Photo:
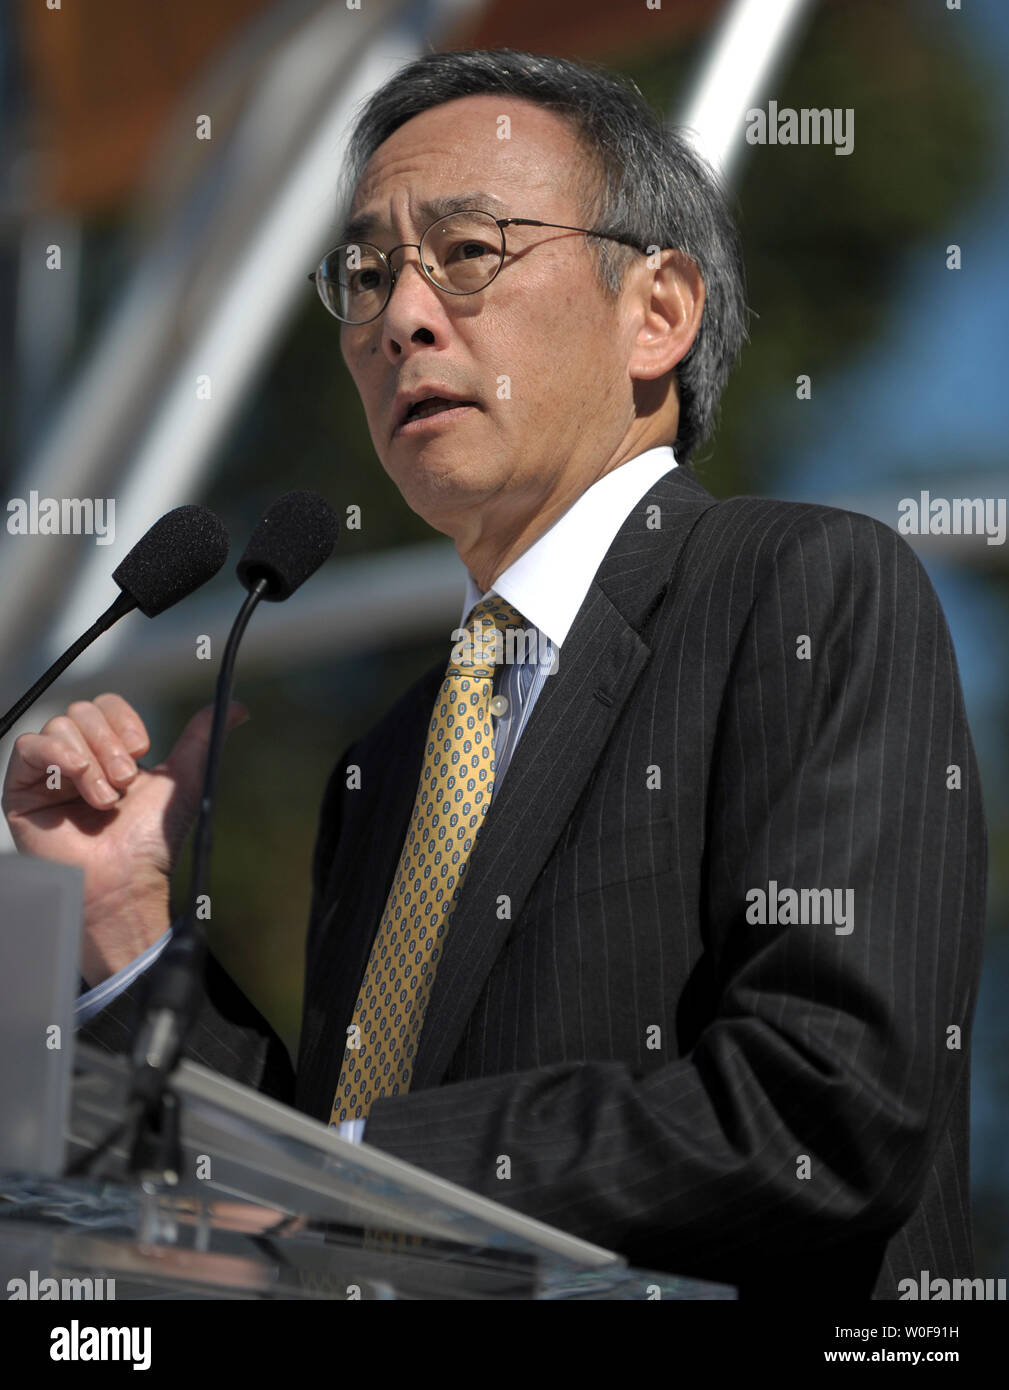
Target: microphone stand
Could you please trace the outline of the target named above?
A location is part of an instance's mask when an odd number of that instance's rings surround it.
[[[182,1162],[178,1097],[169,1085],[199,1008],[206,938],[197,925],[198,904],[207,891],[213,834],[213,819],[226,721],[238,648],[254,609],[270,588],[267,578],[259,578],[251,586],[229,634],[216,684],[214,709],[198,820],[195,833],[187,911],[156,964],[151,969],[133,1052],[133,1069],[127,1105],[129,1113],[127,1122],[134,1131],[128,1171],[146,1180],[177,1184]]]

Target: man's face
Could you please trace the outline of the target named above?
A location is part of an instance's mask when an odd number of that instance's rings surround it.
[[[589,241],[578,232],[513,226],[505,230],[507,251],[501,271],[487,288],[469,296],[443,293],[422,276],[416,249],[399,250],[391,262],[400,275],[382,316],[367,324],[341,326],[341,350],[361,397],[376,453],[412,509],[445,533],[474,544],[486,528],[513,530],[559,498],[571,501],[610,465],[635,417],[628,358],[640,320],[629,303],[608,301],[596,277]],[[421,210],[422,202],[474,192],[473,206],[499,217],[518,216],[582,227],[588,225],[575,172],[586,159],[564,120],[529,101],[482,95],[453,100],[409,120],[381,145],[368,164],[354,198],[352,215],[373,214],[377,221],[364,239],[386,251],[400,242],[417,243],[432,219]],[[477,403],[397,433],[397,394],[423,387]],[[501,115],[510,117],[510,139],[498,139]]]

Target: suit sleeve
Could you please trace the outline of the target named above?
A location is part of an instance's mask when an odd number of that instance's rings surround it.
[[[209,950],[204,961],[200,1009],[182,1056],[287,1104],[294,1103],[294,1073],[286,1046]],[[146,980],[141,976],[113,999],[102,1011],[77,1031],[77,1038],[109,1052],[118,1053],[130,1050]]]
[[[796,1258],[892,1235],[914,1211],[965,1067],[980,964],[986,848],[978,779],[949,632],[932,586],[910,548],[886,526],[839,510],[795,527],[755,583],[733,654],[712,750],[701,916],[718,1002],[689,1053],[642,1076],[619,1061],[588,1061],[466,1081],[375,1102],[367,1123],[367,1142],[528,1214],[624,1253],[633,1263],[737,1283],[753,1278],[773,1255],[795,1274]],[[850,926],[761,922],[751,891],[771,886],[852,891]],[[501,1156],[510,1159],[510,1179],[499,1179]]]

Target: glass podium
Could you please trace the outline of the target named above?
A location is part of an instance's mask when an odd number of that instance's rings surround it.
[[[400,1161],[368,1144],[350,1144],[327,1126],[187,1060],[180,1063],[171,1088],[179,1103],[180,1172],[176,1183],[130,1175],[125,1141],[108,1143],[123,1119],[128,1070],[126,1059],[77,1043],[67,1116],[64,1172],[73,1176],[8,1171],[0,1175],[0,1280],[35,1280],[35,1296],[131,1299],[346,1299],[379,1300],[460,1299],[574,1300],[733,1299],[733,1287],[629,1268],[623,1258]]]

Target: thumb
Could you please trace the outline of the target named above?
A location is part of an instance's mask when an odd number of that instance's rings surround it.
[[[164,767],[175,784],[178,808],[185,820],[191,820],[198,808],[202,787],[213,718],[213,705],[208,705],[196,713],[188,722],[165,761]],[[225,733],[251,719],[248,709],[239,702],[234,701],[229,705],[225,725]]]

